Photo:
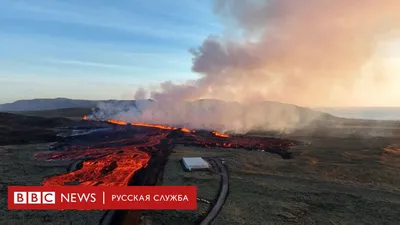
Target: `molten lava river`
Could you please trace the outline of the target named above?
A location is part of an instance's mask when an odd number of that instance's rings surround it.
[[[54,145],[49,153],[36,154],[36,157],[51,160],[69,160],[73,161],[67,173],[48,177],[43,182],[44,186],[65,185],[78,185],[95,186],[99,185],[112,186],[143,185],[154,185],[148,177],[160,176],[160,172],[153,172],[162,170],[171,151],[175,145],[198,146],[209,148],[215,147],[222,148],[243,148],[249,150],[261,150],[279,155],[283,158],[291,158],[291,153],[287,150],[298,143],[293,141],[274,138],[268,138],[244,136],[230,136],[219,132],[198,131],[155,124],[133,123],[127,123],[123,121],[109,120],[105,122],[99,121],[87,121],[85,116],[82,123],[104,123],[110,128],[99,132],[93,132],[82,135],[70,136],[64,138]]]

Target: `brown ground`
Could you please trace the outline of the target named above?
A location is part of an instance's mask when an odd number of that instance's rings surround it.
[[[64,118],[46,118],[33,116],[29,116],[19,115],[8,113],[0,113],[0,145],[21,144],[41,143],[46,142],[52,142],[57,140],[57,133],[53,128],[65,126],[71,123],[72,121],[68,119]]]
[[[12,113],[28,116],[38,116],[48,118],[53,118],[60,117],[67,118],[73,120],[79,120],[84,116],[82,115],[87,115],[91,113],[93,109],[87,108],[67,108],[63,109],[46,110],[40,111],[32,111],[14,112]]]
[[[400,177],[398,173],[400,169],[400,149],[396,146],[387,147],[394,143],[400,143],[400,139],[386,138],[368,138],[362,139],[329,137],[331,138],[313,138],[306,140],[311,144],[291,149],[294,153],[294,159],[284,160],[274,155],[262,152],[207,150],[182,147],[177,148],[167,164],[164,185],[199,185],[199,197],[212,198],[218,189],[219,178],[204,172],[183,172],[178,161],[183,156],[223,156],[227,161],[230,177],[230,193],[222,210],[213,224],[350,224],[397,224],[400,219]],[[178,212],[174,211],[152,212],[146,212],[142,224],[192,224],[199,214],[204,214],[206,205],[199,202],[199,210],[195,212]],[[185,223],[179,223],[183,218]]]

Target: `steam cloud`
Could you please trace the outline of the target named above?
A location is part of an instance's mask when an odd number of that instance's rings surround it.
[[[225,132],[246,133],[252,130],[267,130],[281,132],[289,132],[296,128],[299,128],[307,125],[311,122],[325,114],[291,105],[273,102],[269,102],[250,104],[246,104],[235,102],[226,102],[218,100],[205,99],[191,102],[177,102],[161,101],[153,102],[146,100],[136,100],[135,105],[131,105],[124,103],[118,102],[100,103],[98,111],[91,115],[92,118],[99,119],[114,119],[132,122],[142,122],[152,124],[162,124],[171,125],[177,127],[184,127],[192,129],[198,129],[215,130]]]
[[[230,40],[226,38],[212,36],[205,40],[201,47],[192,51],[194,58],[192,70],[203,75],[199,80],[183,85],[177,86],[169,82],[162,84],[162,92],[151,93],[153,99],[174,99],[191,100],[210,97],[228,100],[244,101],[258,99],[270,100],[303,105],[343,105],[352,94],[358,82],[369,78],[361,70],[372,57],[377,43],[400,29],[400,1],[394,0],[377,1],[373,0],[350,1],[344,0],[309,0],[305,1],[291,0],[216,0],[216,12],[243,33],[241,39]],[[373,84],[378,80],[384,81],[386,74],[376,72],[371,79]],[[378,85],[367,86],[361,95],[365,95]],[[382,91],[386,88],[382,83]]]
[[[163,123],[190,123],[194,126],[209,126],[219,124],[224,124],[225,129],[240,129],[245,130],[261,124],[282,123],[291,127],[300,123],[300,116],[294,107],[285,107],[284,111],[288,116],[282,116],[281,109],[271,113],[272,107],[255,109],[259,101],[268,100],[311,106],[350,105],[400,102],[400,95],[398,87],[390,86],[398,76],[387,70],[381,60],[376,60],[376,52],[381,43],[394,37],[400,29],[400,0],[386,0],[382,1],[370,0],[351,1],[345,0],[215,0],[215,11],[221,18],[230,32],[234,31],[235,35],[228,37],[209,36],[199,48],[190,50],[194,57],[192,70],[200,75],[199,79],[178,85],[170,81],[160,84],[161,90],[150,93],[150,97],[158,102],[143,110],[139,108],[141,113],[120,113],[118,117],[122,119],[126,117],[145,121]],[[198,103],[182,103],[203,98],[211,98],[244,103],[240,107],[235,103],[225,103],[219,108],[208,106],[200,107]],[[145,89],[140,89],[135,96],[140,99],[147,95]],[[258,113],[249,113],[250,109]]]

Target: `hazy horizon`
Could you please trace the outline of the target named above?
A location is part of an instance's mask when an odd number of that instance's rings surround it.
[[[314,110],[327,113],[338,117],[354,119],[380,120],[393,120],[400,121],[400,106],[386,107],[370,107],[366,106],[364,107],[306,107]],[[117,101],[122,99],[98,99],[94,100],[90,99],[74,99],[62,97],[55,98],[40,98],[35,100],[41,99],[62,99],[77,100],[100,101],[115,100]],[[0,105],[14,103],[15,102],[0,103]],[[23,100],[34,100],[36,99],[20,99]]]
[[[60,97],[38,97],[36,98],[32,98],[18,99],[10,101],[0,101],[0,105],[4,104],[8,104],[20,101],[38,100],[43,99],[67,99],[72,100],[103,101],[113,100],[120,101],[127,101],[131,100],[133,101],[136,99],[132,98],[85,98],[87,99],[82,98]],[[366,108],[364,109],[373,108],[400,108],[400,104],[399,106],[368,106],[370,105],[362,106],[309,106],[297,105],[297,106],[315,109],[321,110],[328,109],[355,109]],[[272,101],[273,102],[277,102],[287,104],[291,104],[293,103],[286,102]],[[265,101],[269,101],[271,100],[260,100],[260,102]],[[202,98],[205,99],[212,99],[210,98]],[[148,98],[148,99],[153,100],[155,99]],[[198,99],[196,100],[200,100],[202,99]],[[217,99],[215,100],[219,100],[221,99]],[[225,101],[227,100],[222,100]]]

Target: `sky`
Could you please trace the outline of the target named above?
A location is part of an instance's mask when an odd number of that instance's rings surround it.
[[[385,4],[372,0],[364,0],[350,3],[346,0],[327,1],[309,0],[304,4],[299,1],[287,0],[272,1],[267,0],[134,0],[0,0],[0,104],[21,99],[65,97],[76,99],[135,99],[138,90],[145,90],[146,96],[158,100],[193,100],[201,98],[215,98],[223,100],[245,102],[263,100],[276,101],[310,107],[341,106],[400,106],[400,17],[398,11],[400,4],[399,0],[384,0]]]
[[[132,99],[136,89],[141,86],[155,86],[161,82],[171,80],[179,83],[189,79],[196,79],[198,75],[191,72],[192,56],[188,50],[197,47],[211,34],[219,34],[222,28],[214,14],[211,0],[176,0],[172,1],[154,0],[121,0],[117,1],[99,0],[0,0],[0,103],[10,102],[21,99],[64,97],[79,99]]]

